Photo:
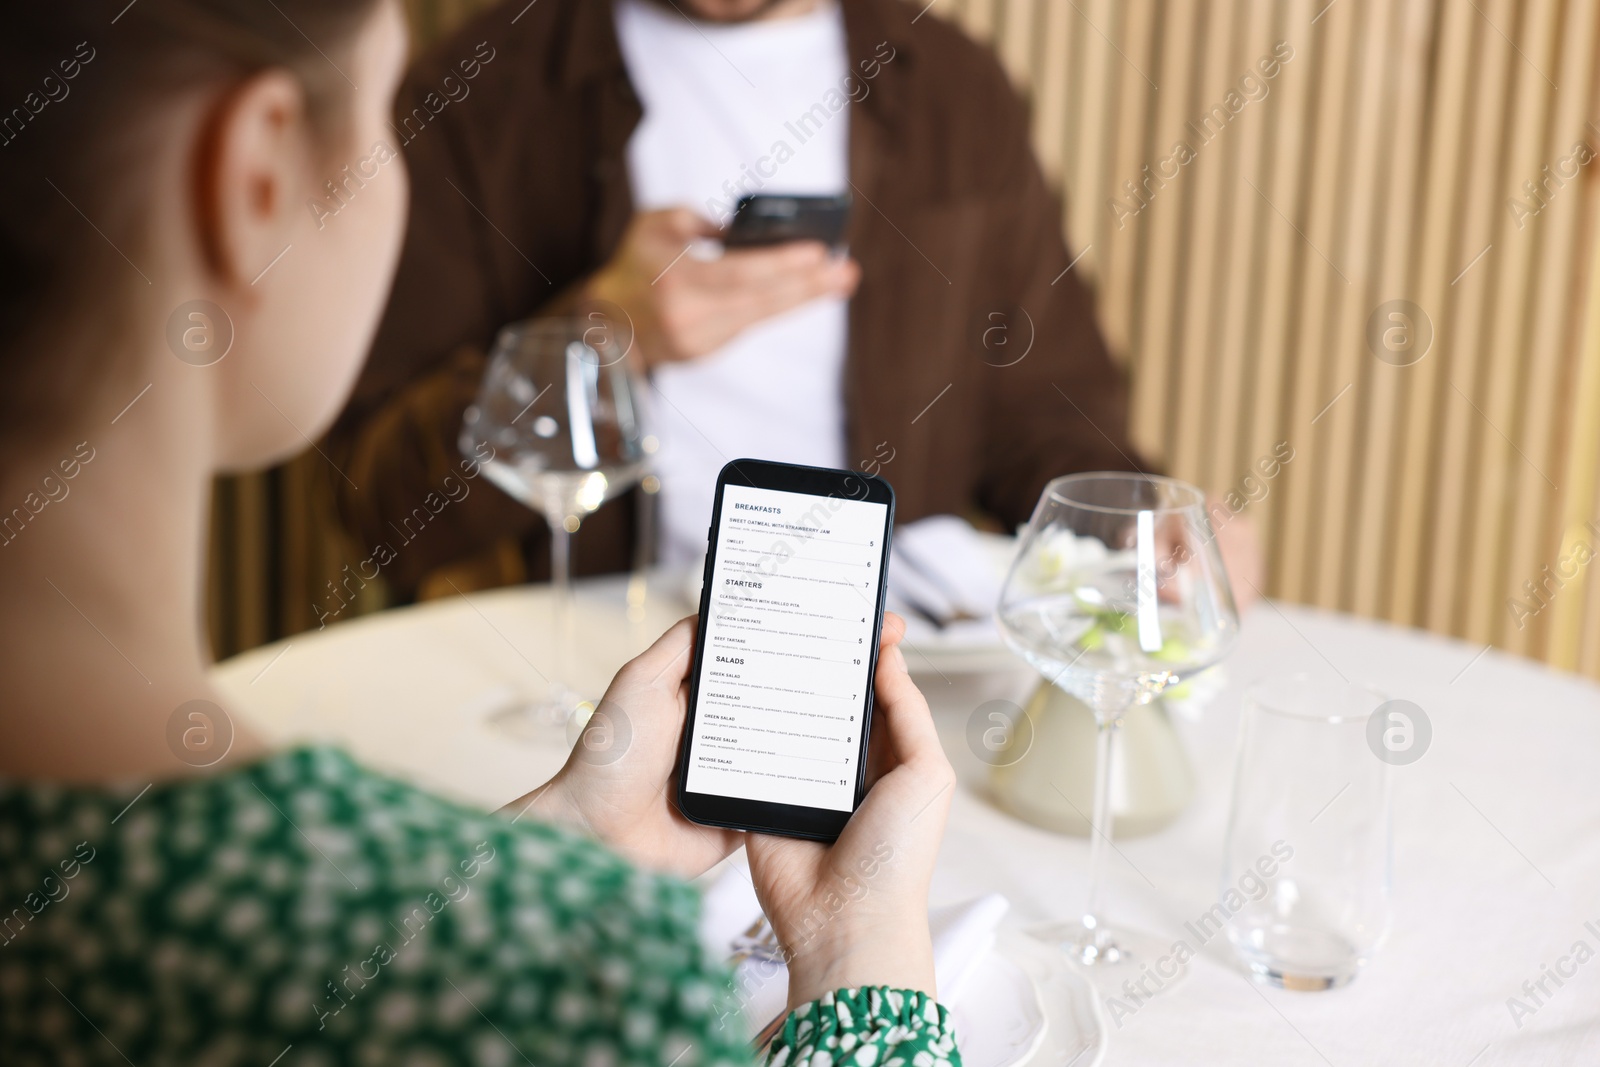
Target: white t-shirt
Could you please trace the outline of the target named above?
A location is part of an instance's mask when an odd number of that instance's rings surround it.
[[[670,7],[641,0],[616,0],[616,27],[628,71],[645,112],[626,149],[636,210],[686,206],[720,224],[727,221],[739,196],[747,193],[836,195],[848,190],[847,52],[841,10],[832,1],[802,16],[728,25],[691,22]],[[660,442],[655,465],[661,480],[661,560],[670,563],[695,559],[704,550],[717,472],[727,460],[745,457],[840,467],[844,454],[843,369],[847,339],[847,301],[821,299],[757,324],[705,358],[654,370],[653,431]]]

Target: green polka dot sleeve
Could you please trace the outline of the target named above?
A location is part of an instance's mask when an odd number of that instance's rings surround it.
[[[960,1067],[961,1061],[950,1029],[947,1010],[923,993],[879,987],[838,990],[791,1012],[773,1043],[768,1067],[901,1067]]]
[[[255,1067],[580,1065],[584,1067],[743,1065],[752,1061],[725,968],[705,955],[696,936],[699,896],[682,881],[639,871],[601,846],[560,829],[475,811],[366,770],[335,749],[302,747],[229,774],[120,792],[0,783],[0,1059],[7,1064],[251,1065]],[[944,1011],[915,993],[840,991],[791,1015],[771,1054],[775,1064],[957,1063]]]

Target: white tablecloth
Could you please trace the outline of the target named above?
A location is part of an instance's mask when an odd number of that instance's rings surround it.
[[[1376,961],[1347,988],[1319,994],[1260,989],[1244,978],[1217,937],[1191,963],[1191,975],[1113,1027],[1108,1064],[1437,1064],[1453,1067],[1600,1062],[1600,686],[1532,663],[1426,634],[1286,605],[1262,604],[1247,616],[1240,645],[1226,667],[1230,684],[1198,722],[1178,724],[1199,778],[1197,799],[1175,824],[1155,836],[1117,842],[1105,897],[1112,920],[1176,936],[1216,901],[1240,694],[1252,680],[1281,670],[1344,675],[1420,704],[1432,720],[1432,746],[1417,763],[1396,769],[1394,932]],[[547,779],[565,757],[562,748],[512,743],[486,723],[487,711],[541,687],[538,674],[555,675],[542,589],[481,594],[372,616],[246,653],[215,669],[233,710],[270,738],[336,740],[370,763],[457,797],[497,807]],[[1019,697],[1028,676],[943,676],[911,656],[962,780],[932,891],[936,905],[998,889],[1014,902],[1009,922],[1020,925],[1076,914],[1086,889],[1087,842],[1034,829],[1005,815],[984,798],[985,769],[965,746],[966,717],[984,699]],[[597,696],[611,672],[683,612],[679,597],[655,588],[639,621],[627,620],[619,582],[589,583],[578,622],[584,658],[567,680]],[[1585,961],[1559,985],[1544,975],[1582,941]],[[1536,1006],[1522,984],[1544,979],[1536,1013],[1514,1020],[1508,997]]]

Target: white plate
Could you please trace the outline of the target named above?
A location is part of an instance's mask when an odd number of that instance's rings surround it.
[[[1084,1067],[1098,1061],[1098,1055],[1084,1052],[1104,1040],[1093,1007],[1094,989],[1055,948],[1017,931],[1001,930],[995,945],[965,982],[960,1002],[951,1009],[957,1040],[965,1067],[1021,1067],[1026,1064],[1055,1065],[1071,1063]]]
[[[1043,1041],[1046,1029],[1043,1007],[1034,984],[1023,969],[1000,952],[998,946],[979,961],[965,983],[965,991],[951,1011],[956,1040],[965,1067],[1012,1067],[1025,1063]]]

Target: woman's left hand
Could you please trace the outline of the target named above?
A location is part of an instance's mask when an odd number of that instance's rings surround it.
[[[561,771],[545,786],[507,806],[506,811],[523,811],[546,820],[584,829],[638,865],[688,878],[696,877],[737,849],[744,839],[740,832],[697,825],[686,820],[676,806],[676,764],[687,708],[687,684],[698,619],[692,615],[676,623],[649,648],[618,671]]]

